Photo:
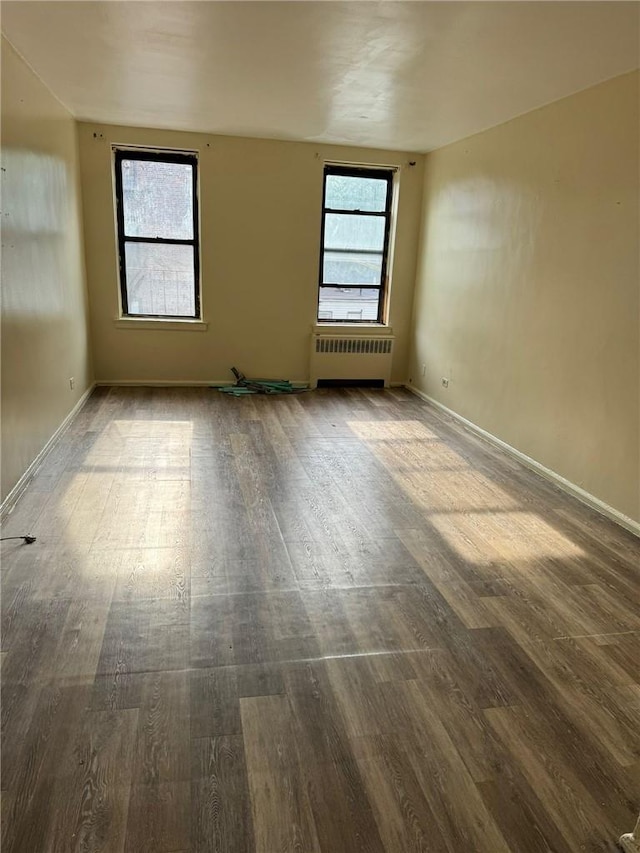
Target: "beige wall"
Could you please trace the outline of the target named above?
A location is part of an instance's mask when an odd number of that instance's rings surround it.
[[[2,496],[3,500],[91,384],[82,244],[76,127],[72,118],[3,38],[2,43],[2,357]],[[75,379],[75,388],[70,390],[69,378]]]
[[[414,386],[631,518],[640,520],[639,473],[639,364],[638,73],[617,78],[428,155],[422,235],[414,311],[415,343],[408,370]],[[441,385],[442,376],[450,379],[448,390]]]
[[[243,138],[222,137],[81,123],[79,127],[87,266],[95,369],[97,380],[216,381],[233,379],[229,369],[233,364],[248,375],[266,375],[307,382],[309,375],[309,348],[311,328],[316,318],[323,165],[325,159],[400,165],[397,235],[392,273],[390,323],[398,337],[392,379],[405,381],[422,189],[423,158],[413,154]],[[113,144],[179,148],[199,151],[201,226],[202,302],[204,319],[209,323],[207,332],[122,329],[113,324],[118,314],[118,281],[113,205],[111,148]]]

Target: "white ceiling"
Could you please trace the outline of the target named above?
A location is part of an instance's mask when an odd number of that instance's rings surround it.
[[[76,118],[108,123],[180,129],[201,132],[352,144],[415,151],[431,150],[639,66],[639,4],[635,2],[274,2],[230,2],[154,0],[143,2],[2,2],[2,29],[7,37]]]

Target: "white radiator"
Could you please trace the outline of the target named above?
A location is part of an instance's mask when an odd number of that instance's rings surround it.
[[[394,336],[385,335],[363,336],[365,335],[315,334],[311,338],[310,375],[310,386],[315,389],[319,380],[382,380],[386,388],[390,382],[394,342]]]

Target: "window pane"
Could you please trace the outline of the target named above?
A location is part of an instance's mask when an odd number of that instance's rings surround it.
[[[380,291],[374,289],[358,288],[349,289],[329,288],[320,287],[320,295],[318,319],[361,321],[378,321],[378,303]]]
[[[385,232],[385,218],[374,216],[361,216],[350,214],[326,214],[324,244],[327,249],[343,248],[347,249],[372,250],[382,252]]]
[[[195,317],[194,258],[194,248],[190,245],[176,245],[133,243],[125,243],[125,252],[128,314],[160,315],[187,317]]]
[[[193,166],[186,164],[122,159],[123,212],[125,236],[176,239],[193,239]]]
[[[366,177],[358,177],[338,175],[326,175],[325,208],[384,212],[386,203],[387,189],[388,184],[386,180]]]
[[[347,252],[340,252],[324,251],[323,283],[329,284],[376,285],[381,285],[382,253],[359,254],[351,254]]]

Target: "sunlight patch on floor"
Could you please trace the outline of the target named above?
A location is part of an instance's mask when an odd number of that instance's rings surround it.
[[[491,480],[470,466],[462,456],[452,450],[420,421],[350,421],[349,426],[358,437],[365,441],[373,454],[385,467],[409,497],[427,516],[433,512],[452,511],[487,511],[504,510],[518,507],[519,503]]]
[[[87,453],[84,460],[86,465],[98,465],[108,459],[113,460],[114,451],[118,450],[126,454],[128,458],[153,454],[154,458],[163,455],[168,455],[168,451],[182,449],[186,455],[191,446],[194,424],[190,421],[146,420],[115,420],[97,436]]]
[[[440,436],[426,427],[423,422],[417,420],[393,421],[379,421],[347,421],[347,425],[362,441],[401,441],[416,440],[441,442]]]
[[[481,562],[485,559],[502,559],[511,562],[521,560],[576,557],[585,554],[580,547],[534,513],[516,510],[508,512],[472,512],[450,513],[445,516],[432,515],[430,521],[446,542],[459,556],[472,562]]]

